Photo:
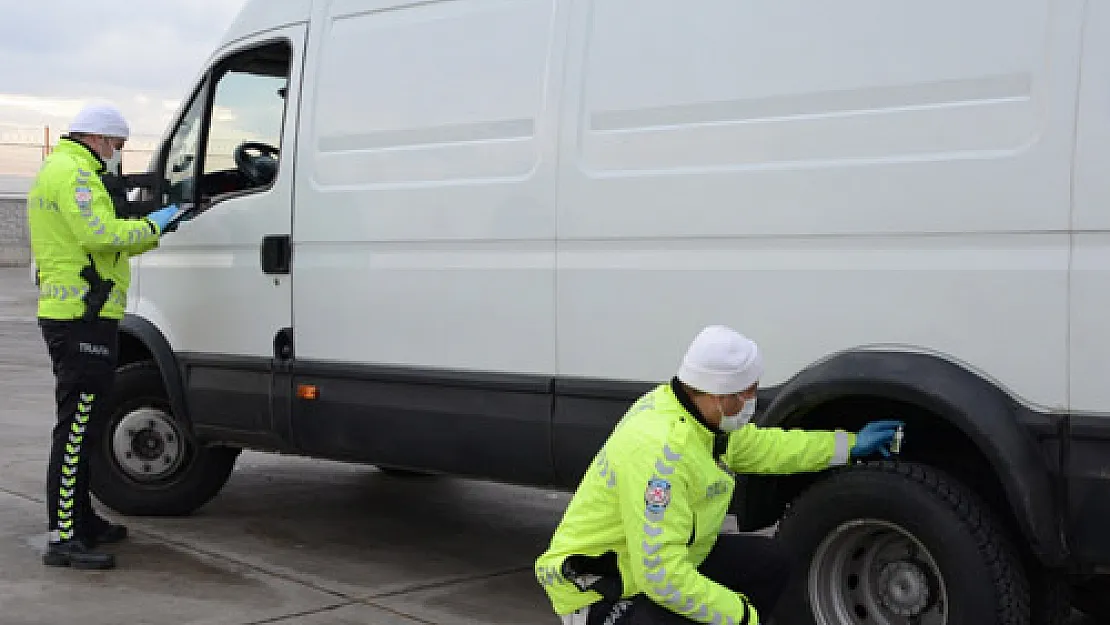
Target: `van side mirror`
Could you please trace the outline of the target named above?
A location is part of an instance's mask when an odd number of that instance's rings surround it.
[[[165,183],[157,174],[149,173],[124,175],[104,174],[101,178],[113,202],[116,214],[119,218],[128,218],[143,217],[156,210],[161,208],[162,188]]]

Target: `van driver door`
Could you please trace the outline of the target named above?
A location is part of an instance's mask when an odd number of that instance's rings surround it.
[[[272,379],[275,357],[282,358],[281,337],[291,334],[290,244],[293,161],[301,62],[305,38],[305,25],[294,25],[235,42],[221,51],[184,106],[153,167],[164,178],[164,201],[190,208],[188,219],[163,238],[159,249],[139,258],[138,313],[160,327],[181,362],[186,382],[186,397],[195,427],[244,432],[272,432]]]

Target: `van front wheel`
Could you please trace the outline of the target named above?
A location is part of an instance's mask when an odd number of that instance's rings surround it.
[[[121,514],[139,516],[184,516],[192,513],[216,496],[228,480],[240,453],[239,449],[223,447],[206,447],[198,445],[172,414],[159,370],[153,362],[140,362],[124,366],[118,371],[109,409],[101,411],[94,427],[97,441],[90,459],[90,487],[93,494],[105,505]]]
[[[1028,625],[1030,618],[1028,581],[1014,549],[988,511],[964,486],[930,467],[908,463],[877,462],[844,469],[808,489],[794,503],[779,525],[778,538],[796,557],[796,568],[781,600],[777,622],[786,625],[905,625]]]

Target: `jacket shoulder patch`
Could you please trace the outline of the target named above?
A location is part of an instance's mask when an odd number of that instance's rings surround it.
[[[656,522],[662,519],[664,513],[671,500],[671,483],[667,480],[655,477],[649,480],[645,492],[646,514],[649,520]]]
[[[87,208],[92,200],[92,192],[90,188],[86,186],[77,186],[75,193],[75,199],[78,205],[82,208]]]

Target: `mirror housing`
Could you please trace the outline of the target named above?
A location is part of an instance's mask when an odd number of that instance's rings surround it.
[[[102,180],[114,204],[116,215],[121,218],[134,218],[143,217],[162,207],[163,187],[165,183],[157,174],[150,173],[124,175],[106,174],[102,175]]]

